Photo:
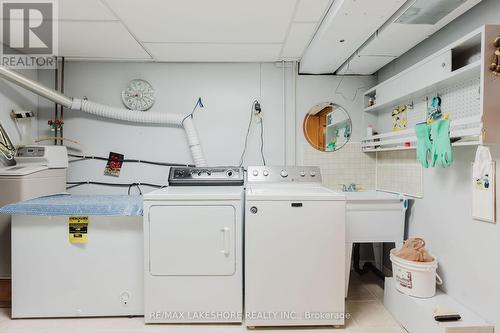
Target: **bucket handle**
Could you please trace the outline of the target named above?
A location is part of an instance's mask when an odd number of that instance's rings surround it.
[[[436,284],[438,285],[442,285],[443,283],[443,281],[441,277],[436,273]]]

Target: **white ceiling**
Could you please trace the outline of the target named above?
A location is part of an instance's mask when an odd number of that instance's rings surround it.
[[[295,60],[300,59],[333,0],[139,0],[59,0],[60,55],[72,59],[101,59],[163,61],[179,62],[186,61],[235,62]]]
[[[303,55],[300,65],[300,73],[315,74],[335,73],[340,74],[372,74],[407,51],[480,2],[482,0],[423,0],[416,4],[415,0],[336,0],[327,14],[309,46]],[[399,23],[398,19],[408,10],[410,15],[417,15],[423,7],[422,15],[431,17],[443,15],[440,20],[432,24],[416,23]],[[415,5],[417,9],[411,7]]]
[[[302,58],[300,69],[301,73],[317,74],[332,73],[336,70],[408,0],[336,0],[328,13],[310,45],[307,49]]]

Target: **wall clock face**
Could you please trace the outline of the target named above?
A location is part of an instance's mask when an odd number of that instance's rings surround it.
[[[122,92],[122,100],[125,106],[129,109],[139,111],[146,111],[152,107],[155,101],[154,90],[151,84],[144,80],[140,79],[136,79],[129,82],[127,86]]]

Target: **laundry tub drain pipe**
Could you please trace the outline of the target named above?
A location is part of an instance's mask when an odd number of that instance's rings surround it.
[[[0,77],[5,79],[55,103],[62,105],[68,109],[79,110],[102,117],[129,122],[154,124],[183,127],[186,133],[187,139],[191,152],[195,166],[207,166],[195,126],[191,117],[184,117],[186,115],[155,112],[134,112],[126,109],[113,107],[85,100],[67,97],[63,94],[45,86],[18,73],[0,65]]]

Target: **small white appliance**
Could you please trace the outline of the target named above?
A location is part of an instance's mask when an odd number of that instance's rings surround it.
[[[15,160],[17,164],[10,166],[0,166],[0,207],[9,204],[39,196],[47,195],[66,191],[66,173],[68,165],[68,160],[66,147],[62,146],[25,146],[17,149]],[[10,277],[11,265],[11,217],[8,215],[0,215],[0,278],[6,278]]]
[[[170,169],[169,182],[170,186],[144,195],[144,285],[145,323],[166,323],[241,322],[243,301],[243,262],[242,244],[244,181],[243,169],[234,167],[200,168],[176,167]]]
[[[344,195],[330,190],[321,185],[321,175],[318,167],[261,167],[248,167],[245,212],[245,313],[246,325],[250,327],[263,326],[303,326],[344,325],[345,305],[344,295],[345,275],[345,226],[346,204]]]

